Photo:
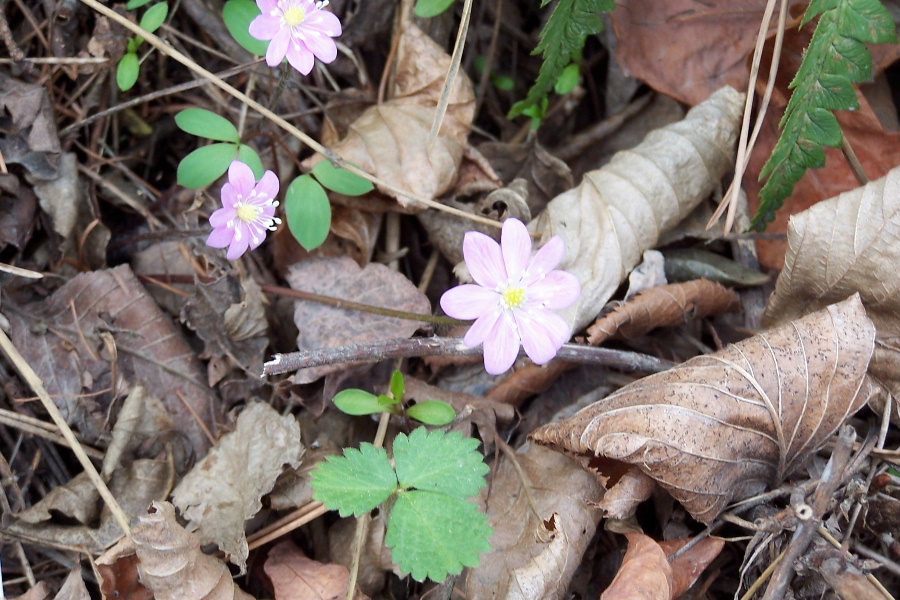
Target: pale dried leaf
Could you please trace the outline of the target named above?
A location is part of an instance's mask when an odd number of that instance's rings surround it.
[[[293,542],[285,541],[279,543],[270,550],[264,568],[271,582],[276,600],[322,600],[346,598],[349,581],[349,571],[346,567],[336,564],[326,564],[309,559]],[[354,597],[360,600],[366,597],[357,590]]]
[[[743,104],[743,95],[727,86],[690,111],[683,120],[652,132],[634,149],[617,153],[606,166],[586,174],[580,185],[554,198],[540,217],[529,226],[545,239],[555,235],[561,236],[566,246],[566,256],[559,267],[575,274],[582,283],[581,301],[564,313],[576,331],[588,324],[599,312],[633,267],[640,262],[643,252],[655,246],[661,234],[674,226],[710,193],[733,163],[733,152]]]
[[[892,419],[900,426],[900,330],[900,190],[900,166],[880,179],[822,202],[792,217],[788,230],[788,248],[783,269],[763,317],[770,323],[782,323],[813,311],[858,292],[877,330],[875,354],[869,369],[871,374],[894,397]]]
[[[15,163],[21,164],[38,180],[51,180],[57,177],[61,148],[54,118],[51,100],[44,86],[27,83],[11,78],[4,74],[0,74],[0,134],[0,151],[6,164]]]
[[[142,583],[153,592],[156,600],[254,600],[236,586],[226,565],[221,561],[202,552],[199,541],[176,522],[174,506],[167,502],[153,502],[147,515],[140,517],[138,525],[133,528],[132,535],[140,562],[139,571]]]
[[[574,183],[571,171],[566,163],[552,155],[535,139],[524,143],[489,142],[480,145],[478,149],[487,158],[502,180],[507,184],[518,178],[524,179],[527,187],[526,201],[532,215],[537,215],[544,209],[549,201],[559,194],[573,187]]]
[[[672,600],[674,587],[672,569],[664,552],[657,542],[645,534],[634,532],[624,533],[629,543],[622,565],[611,584],[600,596],[600,600]]]
[[[188,521],[188,530],[196,531],[201,544],[215,543],[243,572],[249,551],[244,529],[244,521],[255,515],[261,508],[260,498],[271,490],[285,463],[295,468],[299,465],[303,449],[300,443],[300,426],[292,415],[282,416],[266,403],[255,403],[248,406],[239,416],[234,431],[223,436],[209,454],[184,477],[172,494],[173,502]]]
[[[54,600],[90,600],[91,598],[82,579],[81,569],[80,566],[70,572],[56,596],[55,595]]]
[[[638,469],[632,468],[625,472],[615,485],[609,489],[597,506],[605,512],[608,518],[624,520],[634,516],[637,507],[642,501],[649,499],[656,488],[655,481]]]
[[[461,71],[451,90],[450,101],[439,135],[432,145],[427,142],[446,73],[450,65],[450,58],[441,47],[411,23],[407,23],[402,31],[398,52],[397,67],[390,100],[368,108],[349,128],[347,135],[330,148],[344,159],[392,185],[429,199],[434,199],[450,188],[454,181],[467,144],[467,138],[474,115],[474,98],[472,82]],[[426,208],[405,197],[396,197],[404,208],[418,212]],[[319,155],[304,162],[304,167],[311,168],[322,159]],[[393,196],[385,189],[380,191]]]
[[[47,600],[51,597],[52,591],[49,585],[45,581],[41,581],[34,587],[24,594],[11,600]]]
[[[495,534],[491,537],[492,552],[483,556],[480,565],[469,571],[466,580],[466,597],[472,600],[509,600],[518,599],[551,600],[565,597],[566,591],[599,522],[600,512],[589,505],[589,501],[597,501],[604,492],[598,481],[571,459],[531,443],[527,443],[514,454],[528,481],[523,481],[512,462],[505,456],[494,472],[487,504],[487,513]],[[528,499],[534,499],[534,510]]]
[[[144,386],[136,384],[126,398],[118,415],[111,434],[111,439],[103,461],[102,475],[109,478],[125,459],[132,458],[134,452],[141,444],[160,433],[174,429],[174,422],[158,398],[148,393]]]
[[[82,524],[87,524],[96,519],[101,508],[99,493],[87,473],[81,473],[66,483],[56,486],[39,501],[16,515],[20,519],[25,522],[34,524],[49,521],[53,519],[52,511],[78,521]]]
[[[403,275],[381,264],[373,263],[362,269],[350,258],[340,258],[309,260],[293,266],[286,278],[292,288],[375,306],[421,314],[430,314],[431,308],[427,297]],[[383,339],[408,337],[423,325],[419,322],[334,307],[310,301],[295,301],[294,321],[299,331],[297,345],[299,350],[310,350]],[[299,370],[295,377],[296,383],[309,383],[325,375],[346,369],[346,365],[330,365]]]
[[[700,319],[726,312],[737,312],[740,307],[740,300],[736,293],[717,283],[701,279],[683,283],[658,286],[640,294],[597,319],[587,330],[589,344],[599,345],[608,338],[624,339],[635,339],[658,327],[678,325],[695,319]]]
[[[582,457],[595,455],[629,463],[651,476],[701,522],[709,524],[729,502],[752,496],[794,472],[846,419],[865,404],[873,391],[865,372],[874,347],[874,329],[857,295],[850,299],[728,347],[714,354],[696,357],[675,368],[642,379],[597,402],[564,421],[546,425],[531,435],[537,440]]]

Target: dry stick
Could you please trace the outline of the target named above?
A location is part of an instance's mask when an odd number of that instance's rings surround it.
[[[227,83],[223,81],[182,53],[167,45],[158,37],[119,15],[96,0],[79,0],[79,1],[138,35],[161,52],[181,64],[238,100],[246,104],[337,166],[345,169],[400,197],[406,197],[425,206],[473,221],[498,228],[502,227],[502,223],[441,204],[433,200],[418,196],[409,191],[401,189],[372,175],[345,161],[341,157],[262,105]]]
[[[248,545],[250,549],[257,548],[294,530],[305,524],[310,522],[327,513],[328,509],[320,503],[312,503],[306,506],[311,506],[314,504],[320,504],[316,508],[310,511],[306,512],[300,517],[273,531],[255,540]]]
[[[870,179],[865,171],[863,166],[857,155],[853,149],[846,135],[842,135],[842,143],[841,150],[849,164],[850,168],[860,185],[867,185],[870,181]]]
[[[0,423],[9,427],[14,428],[26,433],[40,437],[57,444],[64,446],[69,447],[68,441],[63,437],[56,433],[56,429],[49,424],[34,418],[4,409],[0,409]],[[92,458],[102,461],[105,455],[102,451],[96,449],[88,446],[84,446],[85,453]]]
[[[382,340],[376,342],[353,344],[329,348],[280,354],[275,354],[272,360],[265,363],[262,376],[266,376],[291,372],[307,367],[354,362],[376,362],[388,359],[431,356],[477,356],[483,353],[482,347],[471,348],[465,345],[462,338],[431,337],[427,338],[405,338]],[[639,353],[573,344],[564,344],[558,353],[556,358],[567,361],[588,364],[597,364],[638,372],[653,373],[669,369],[674,366],[672,362]]]
[[[457,78],[471,15],[472,0],[465,0],[462,15],[454,48],[451,58],[451,63],[445,78],[443,90],[436,111],[431,130],[428,137],[427,146],[431,147],[436,140],[441,127],[449,104],[452,88]]]
[[[47,392],[41,380],[3,331],[0,328],[0,345],[7,356],[28,384],[36,393],[45,409],[66,440],[91,481],[103,499],[126,536],[130,536],[129,520],[123,511],[80,444],[73,432],[62,416],[59,410]]]

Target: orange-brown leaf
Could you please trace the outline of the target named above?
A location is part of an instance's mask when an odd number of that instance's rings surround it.
[[[628,540],[629,544],[621,567],[610,585],[600,596],[600,600],[670,600],[674,598],[672,568],[659,544],[647,535],[636,532],[629,532],[624,534]]]
[[[272,548],[263,567],[271,582],[276,600],[326,600],[346,597],[349,580],[349,572],[346,567],[336,564],[325,564],[308,558],[293,542],[283,541]],[[358,600],[366,597],[357,590],[355,596]]]

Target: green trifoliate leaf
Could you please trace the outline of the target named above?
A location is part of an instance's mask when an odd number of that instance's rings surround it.
[[[439,15],[448,9],[456,0],[417,0],[414,10],[414,14],[418,17],[423,18],[430,18]]]
[[[265,172],[265,169],[259,156],[253,148],[245,144],[240,144],[238,148],[238,155],[237,160],[246,164],[251,168],[257,180],[261,179]]]
[[[371,182],[343,168],[336,168],[329,161],[325,160],[316,164],[311,173],[324,187],[338,193],[350,196],[357,196],[365,194],[373,190],[374,186]]]
[[[151,33],[155,32],[163,23],[165,21],[168,11],[168,3],[162,2],[151,7],[146,11],[141,19],[140,24],[141,27]]]
[[[364,442],[359,449],[345,449],[344,456],[330,457],[313,472],[311,478],[315,499],[322,502],[330,510],[337,510],[342,517],[352,514],[358,517],[373,509],[389,498],[397,489],[397,480],[385,450]]]
[[[392,395],[397,402],[402,401],[405,393],[405,384],[403,374],[399,370],[395,370],[392,374],[390,384],[390,390]]]
[[[386,408],[380,401],[380,397],[360,389],[347,389],[340,392],[334,396],[333,401],[337,408],[343,412],[350,415],[358,416],[374,414],[386,412]]]
[[[138,79],[140,66],[139,65],[139,60],[136,54],[132,52],[128,52],[123,56],[118,65],[116,76],[117,85],[121,91],[127,91],[133,87]]]
[[[290,231],[301,245],[308,251],[315,249],[325,241],[329,232],[331,221],[331,208],[326,192],[320,184],[307,174],[294,179],[289,186],[285,196],[285,212]]]
[[[236,158],[238,149],[236,145],[231,143],[216,143],[198,148],[182,159],[177,168],[177,180],[180,185],[189,188],[196,189],[205,187],[213,182],[226,172],[231,163]]]
[[[477,448],[479,442],[472,438],[465,437],[459,432],[445,433],[439,430],[429,431],[422,427],[415,430],[408,436],[400,434],[394,439],[393,454],[398,479],[402,488],[433,491],[463,499],[476,495],[485,484],[484,476],[489,470]]]
[[[223,19],[229,31],[236,41],[250,53],[259,56],[265,55],[270,42],[257,39],[249,34],[249,25],[261,12],[257,4],[252,0],[228,0],[223,7]]]
[[[183,131],[197,136],[219,141],[232,142],[236,144],[240,142],[240,136],[235,126],[227,119],[209,110],[198,108],[190,108],[181,111],[175,115],[176,125]]]
[[[430,492],[411,491],[400,494],[392,509],[385,541],[386,545],[392,548],[392,557],[402,570],[411,574],[414,579],[422,582],[427,578],[440,582],[449,574],[459,574],[464,566],[476,566],[479,561],[479,554],[490,551],[489,538],[494,531],[487,523],[487,518],[474,503],[458,498]]]
[[[428,425],[441,426],[448,424],[454,420],[456,416],[455,410],[446,402],[432,400],[416,404],[407,410],[407,414],[412,418]]]

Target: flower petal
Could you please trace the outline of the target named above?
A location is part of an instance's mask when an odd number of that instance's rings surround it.
[[[233,161],[229,167],[228,174],[229,182],[234,188],[236,193],[244,197],[248,196],[255,186],[256,182],[254,174],[248,165],[239,161]]]
[[[220,197],[224,208],[233,208],[238,201],[237,196],[237,191],[231,183],[226,182],[223,185],[220,192]]]
[[[539,279],[544,275],[555,269],[564,256],[565,250],[565,244],[560,236],[554,236],[540,248],[532,259],[528,267],[528,276],[524,284],[530,285],[530,283]]]
[[[337,50],[335,42],[323,32],[316,28],[304,27],[304,42],[307,48],[318,58],[325,63],[331,63],[337,58]]]
[[[268,66],[273,67],[278,66],[284,59],[287,53],[290,41],[290,34],[289,30],[282,28],[278,32],[272,39],[266,51],[266,61]]]
[[[264,202],[269,202],[277,197],[280,187],[279,180],[272,170],[266,170],[260,181],[256,184],[255,189],[259,195],[265,199]]]
[[[560,348],[569,338],[571,333],[568,324],[557,314],[545,309],[540,309],[532,311],[516,311],[515,316],[522,340],[522,344],[527,354],[535,364],[541,365],[547,363],[555,357]]]
[[[229,260],[236,260],[242,256],[248,249],[250,240],[248,235],[242,235],[240,239],[236,237],[232,241],[226,254],[226,258]]]
[[[210,234],[206,242],[207,245],[214,248],[223,248],[231,244],[233,237],[233,231],[228,228],[222,227],[220,228],[215,228]]]
[[[269,16],[264,10],[264,13],[256,17],[251,22],[248,30],[251,36],[259,40],[265,41],[273,39],[281,29],[280,19]]]
[[[498,375],[504,373],[514,364],[519,351],[519,336],[513,326],[511,319],[507,314],[503,314],[496,322],[494,326],[483,343],[484,362],[486,371],[492,375]]]
[[[273,11],[281,12],[278,6],[277,0],[256,0],[257,5],[263,15],[269,15]]]
[[[313,55],[304,42],[294,38],[292,38],[287,48],[286,54],[289,64],[303,75],[308,75],[311,71],[314,65],[314,60]]]
[[[485,341],[486,338],[490,335],[497,322],[502,317],[502,311],[498,306],[497,309],[484,314],[476,320],[474,324],[468,330],[464,338],[464,343],[470,347],[476,347]]]
[[[316,29],[331,37],[336,37],[342,35],[342,26],[338,17],[329,11],[322,10],[318,10],[307,19],[306,24]]]
[[[532,244],[530,235],[524,223],[518,219],[510,218],[503,222],[501,237],[502,254],[509,282],[518,282],[529,263],[531,256]]]
[[[469,320],[478,318],[496,309],[499,305],[500,295],[494,291],[478,285],[464,284],[453,288],[444,293],[440,300],[440,304],[445,313],[453,318]]]
[[[212,227],[216,228],[225,227],[229,221],[236,218],[236,212],[233,208],[225,207],[216,210],[210,215],[209,220]]]
[[[568,272],[560,270],[553,270],[543,278],[531,284],[527,289],[528,302],[538,304],[553,310],[559,310],[569,307],[577,301],[581,290],[580,283],[576,276]]]
[[[477,283],[488,288],[495,289],[508,281],[506,269],[504,265],[500,247],[495,241],[486,235],[479,232],[469,231],[464,236],[463,250],[464,258],[470,274]]]

